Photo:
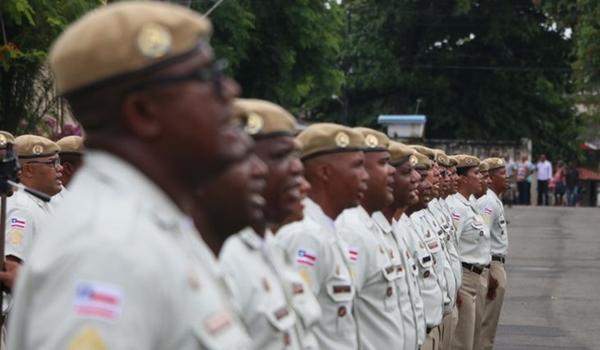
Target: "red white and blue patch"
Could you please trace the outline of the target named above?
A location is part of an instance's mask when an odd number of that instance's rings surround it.
[[[74,306],[76,315],[82,317],[109,320],[115,320],[120,316],[122,307],[123,299],[122,291],[119,287],[112,285],[94,282],[79,282],[76,287]]]
[[[485,213],[483,214],[490,215],[491,215],[493,211],[492,208],[485,207],[483,212]]]
[[[20,218],[14,217],[10,219],[10,227],[13,228],[17,228],[24,229],[26,225],[26,220]]]
[[[358,261],[359,255],[359,249],[356,247],[348,247],[348,256],[351,262],[352,261]]]
[[[451,216],[454,221],[459,221],[461,219],[461,215],[460,214],[456,212],[452,212]]]
[[[297,251],[296,258],[296,262],[299,264],[307,266],[314,266],[317,260],[317,255],[313,252],[310,251],[306,249],[300,249]]]

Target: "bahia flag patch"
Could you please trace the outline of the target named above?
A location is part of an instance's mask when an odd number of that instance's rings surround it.
[[[493,211],[491,208],[486,207],[485,209],[484,207],[484,214],[489,215],[491,215]]]
[[[356,247],[348,247],[348,251],[349,259],[352,261],[358,261],[359,253],[359,249]]]
[[[24,229],[26,225],[26,220],[15,217],[12,217],[10,221],[10,226],[11,228],[15,228]]]
[[[461,219],[461,215],[457,212],[452,212],[452,219],[455,221],[459,221]]]
[[[309,266],[314,266],[317,260],[317,257],[315,253],[310,251],[306,249],[299,249],[297,252],[296,258],[296,262],[302,265]]]
[[[120,316],[123,298],[121,289],[116,286],[94,282],[78,282],[76,289],[74,305],[75,311],[78,316],[85,317],[108,320],[115,320]]]

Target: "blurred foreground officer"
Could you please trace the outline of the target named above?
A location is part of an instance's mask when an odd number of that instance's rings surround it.
[[[19,262],[26,261],[32,247],[33,242],[37,240],[51,212],[50,204],[22,190],[18,190],[8,199],[7,204],[5,254],[7,259]],[[34,135],[23,135],[15,138],[15,147],[21,166],[19,177],[21,184],[50,196],[56,195],[61,189],[61,166],[58,154],[60,150],[57,144],[46,138]]]
[[[8,348],[12,350],[153,349],[248,349],[249,339],[229,304],[230,295],[224,285],[213,255],[190,223],[195,191],[247,152],[237,132],[230,124],[230,103],[237,91],[235,83],[218,75],[208,43],[210,24],[195,12],[174,5],[150,2],[122,2],[99,8],[78,20],[58,38],[50,52],[50,64],[60,93],[66,96],[74,113],[86,131],[88,149],[84,165],[71,185],[69,194],[46,226],[18,280],[13,314],[9,322]]]
[[[13,135],[9,132],[1,130],[0,131],[0,157],[3,159],[5,154],[7,145],[9,143],[14,144],[15,139]]]
[[[79,136],[73,135],[71,136],[67,136],[57,141],[60,148],[59,156],[63,170],[62,171],[62,176],[61,180],[64,187],[68,187],[74,175],[78,171],[82,164],[83,152],[84,154],[83,138]]]
[[[305,175],[311,186],[308,196],[304,201],[304,220],[281,227],[275,239],[290,253],[296,266],[318,300],[322,310],[322,316],[314,331],[321,349],[359,349],[359,344],[357,327],[353,313],[355,290],[348,263],[352,258],[346,256],[353,255],[336,230],[334,221],[345,209],[357,206],[364,195],[368,176],[364,167],[364,139],[361,134],[349,128],[339,125],[327,123],[317,123],[310,126],[300,133],[297,138],[302,144],[301,158],[305,167]]]
[[[485,302],[485,291],[487,291],[487,266],[490,262],[490,242],[489,229],[485,224],[475,204],[470,198],[480,191],[482,178],[479,168],[480,162],[476,157],[465,155],[458,155],[453,158],[457,161],[457,174],[459,175],[458,192],[453,196],[450,204],[453,222],[456,229],[457,240],[463,269],[462,274],[462,285],[459,290],[459,321],[453,338],[453,349],[479,350],[478,343]]]
[[[397,284],[399,279],[404,276],[404,269],[391,235],[386,239],[379,227],[371,217],[374,213],[383,209],[393,203],[393,176],[395,169],[389,165],[390,155],[388,150],[389,140],[385,134],[366,128],[355,128],[354,130],[361,133],[365,139],[365,168],[369,176],[367,183],[367,191],[357,207],[345,210],[336,221],[336,227],[352,255],[350,268],[353,273],[356,292],[354,307],[354,314],[357,320],[361,349],[369,350],[394,348],[403,343],[403,323],[400,311]],[[407,292],[406,287],[402,291]]]
[[[397,266],[397,272],[400,276],[397,280],[397,291],[403,327],[403,345],[397,349],[416,350],[424,343],[426,331],[425,320],[423,310],[423,302],[417,280],[418,276],[418,271],[415,260],[407,246],[405,239],[406,232],[397,226],[397,221],[409,205],[414,204],[418,201],[417,192],[417,185],[420,177],[413,168],[417,161],[411,148],[398,142],[390,141],[389,150],[390,154],[390,163],[395,169],[393,189],[394,202],[380,211],[373,214],[373,219],[382,231],[384,236],[392,239],[397,251],[397,256],[401,262],[401,266]]]
[[[320,309],[316,300],[298,272],[294,269],[286,252],[272,241],[272,225],[281,223],[292,214],[301,199],[299,178],[302,174],[303,167],[296,151],[293,134],[296,128],[295,118],[280,106],[261,100],[240,99],[234,103],[235,111],[246,118],[246,131],[255,139],[255,153],[267,165],[266,186],[261,192],[266,200],[263,216],[249,222],[250,227],[231,237],[226,241],[219,256],[220,263],[227,274],[232,277],[236,290],[235,300],[238,305],[242,319],[252,337],[253,348],[258,350],[297,349],[314,349],[318,347],[311,328],[320,318]],[[240,200],[239,193],[231,193],[230,201]],[[304,304],[294,306],[294,301],[298,302],[301,297]],[[220,189],[227,188],[231,191],[231,186],[224,186]],[[215,205],[209,200],[210,205]]]
[[[509,185],[506,170],[505,161],[501,158],[489,158],[484,160],[487,162],[490,181],[487,194],[478,200],[478,205],[484,220],[490,229],[491,239],[491,258],[487,296],[480,338],[480,348],[486,350],[492,350],[493,346],[506,288],[506,277],[505,264],[508,247],[507,227],[504,212],[504,208],[501,199],[502,194],[507,190]]]

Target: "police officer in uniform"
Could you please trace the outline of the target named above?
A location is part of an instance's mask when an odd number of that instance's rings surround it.
[[[450,205],[452,212],[452,217],[456,232],[463,270],[462,275],[462,284],[459,290],[459,321],[454,336],[453,349],[479,349],[478,344],[485,300],[485,292],[487,288],[487,266],[490,261],[490,236],[488,227],[484,224],[483,220],[476,206],[470,198],[481,189],[481,175],[479,169],[479,158],[467,155],[458,155],[454,157],[457,162],[457,172],[460,177],[458,191],[452,198]]]
[[[5,253],[7,259],[19,262],[26,261],[35,240],[37,240],[51,211],[51,204],[23,190],[18,190],[10,197],[7,202]],[[21,170],[19,176],[20,182],[26,186],[49,196],[53,196],[60,192],[62,183],[60,179],[62,170],[58,153],[60,149],[57,144],[46,138],[35,135],[23,135],[15,138],[15,149],[21,165]]]
[[[249,349],[249,338],[230,304],[231,295],[225,284],[214,255],[194,228],[191,219],[195,191],[245,154],[247,145],[241,143],[239,133],[230,123],[231,101],[238,91],[238,85],[222,76],[209,45],[210,22],[191,10],[171,4],[151,2],[120,2],[102,7],[85,15],[62,33],[51,49],[49,59],[59,92],[67,98],[73,112],[86,131],[87,151],[83,165],[70,187],[70,193],[46,225],[21,271],[7,338],[9,349],[114,349]]]
[[[266,187],[262,193],[267,200],[264,209],[264,215],[261,219],[250,222],[250,227],[231,237],[226,241],[219,255],[220,262],[225,272],[231,276],[236,288],[235,300],[239,307],[242,318],[252,337],[254,349],[315,349],[317,345],[311,328],[320,316],[318,303],[293,267],[285,251],[273,242],[270,223],[282,223],[294,210],[296,205],[300,200],[300,184],[299,177],[304,169],[296,152],[293,135],[296,128],[295,118],[281,107],[267,101],[242,99],[234,102],[234,107],[246,120],[246,130],[255,140],[255,152],[267,166],[266,179]],[[299,308],[301,315],[309,316],[302,319],[293,303],[298,300],[302,293],[305,304]],[[233,193],[233,198],[229,196],[230,202],[235,201],[239,194]],[[302,311],[303,307],[312,308],[312,313]],[[212,200],[208,199],[209,206],[213,205]]]
[[[389,140],[383,133],[366,128],[355,128],[354,130],[361,133],[365,139],[365,168],[369,176],[366,193],[357,207],[345,210],[336,220],[336,227],[348,247],[348,257],[353,274],[356,290],[354,309],[360,335],[360,349],[384,349],[393,348],[402,343],[404,335],[403,323],[398,302],[398,280],[403,277],[404,271],[399,255],[391,236],[385,234],[371,217],[374,213],[383,209],[393,203],[393,176],[396,170],[389,165],[390,155],[388,150]]]
[[[364,195],[368,175],[364,167],[364,137],[358,132],[344,126],[328,123],[317,123],[309,126],[297,136],[302,145],[301,158],[305,167],[305,177],[312,186],[304,203],[304,218],[300,221],[284,226],[277,232],[276,239],[290,254],[294,263],[318,300],[322,310],[322,316],[315,328],[315,334],[321,349],[359,349],[359,335],[353,313],[355,289],[349,267],[349,251],[336,230],[334,221],[345,209],[357,206]]]
[[[434,163],[427,156],[415,151],[416,163],[414,167],[419,173],[421,178],[418,186],[419,200],[406,210],[407,217],[400,220],[401,229],[407,231],[407,244],[412,254],[416,258],[419,271],[419,280],[424,307],[426,326],[426,339],[421,349],[440,349],[441,326],[443,317],[443,309],[446,298],[443,283],[443,267],[442,262],[435,258],[435,254],[440,256],[440,243],[436,233],[426,226],[423,220],[428,203],[432,200],[432,185],[430,181],[430,171]]]
[[[488,158],[484,160],[488,166],[488,170],[490,181],[487,193],[478,200],[478,205],[484,220],[490,229],[491,239],[491,259],[489,275],[487,296],[481,331],[480,342],[481,349],[488,350],[493,349],[494,341],[502,306],[506,288],[506,274],[505,267],[506,257],[508,249],[507,224],[505,217],[503,204],[500,198],[509,187],[504,158]]]
[[[81,167],[84,150],[83,140],[82,136],[72,135],[64,137],[57,141],[60,148],[59,156],[61,161],[61,165],[63,169],[62,174],[62,182],[64,187],[68,187],[73,177],[80,167]]]
[[[401,261],[401,265],[397,265],[397,272],[400,276],[397,280],[397,292],[403,324],[403,345],[400,349],[411,350],[418,349],[424,343],[426,330],[423,309],[423,302],[417,280],[418,276],[418,270],[414,259],[405,242],[405,233],[398,229],[397,221],[403,213],[404,209],[418,200],[417,193],[417,184],[421,176],[412,168],[417,161],[411,148],[399,142],[390,141],[389,151],[390,155],[390,164],[395,167],[394,182],[394,202],[387,207],[373,214],[372,218],[383,233],[384,238],[392,241],[395,253]]]

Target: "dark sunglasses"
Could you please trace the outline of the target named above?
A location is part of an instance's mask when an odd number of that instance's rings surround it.
[[[128,92],[131,92],[148,89],[156,87],[160,87],[188,82],[196,82],[201,83],[212,82],[215,94],[219,97],[223,97],[223,86],[222,81],[225,75],[224,73],[228,66],[228,62],[224,59],[213,61],[211,66],[195,70],[186,74],[160,77],[144,81],[133,86]]]

